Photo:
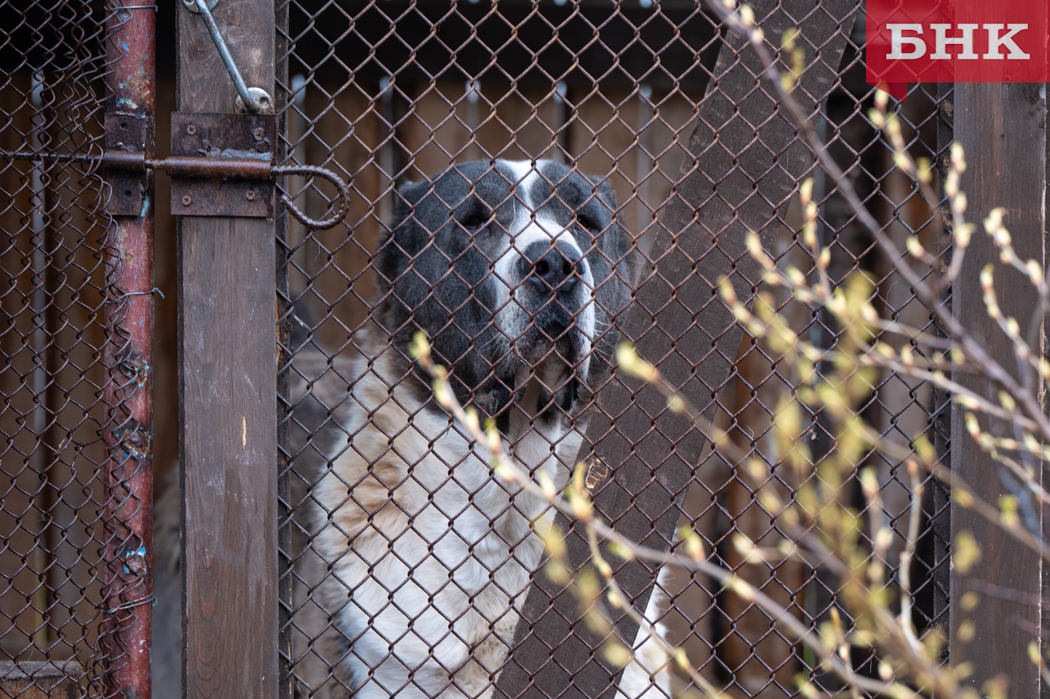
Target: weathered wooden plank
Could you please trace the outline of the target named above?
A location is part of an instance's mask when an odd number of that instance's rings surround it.
[[[79,682],[83,675],[83,670],[79,663],[72,661],[57,662],[49,661],[26,661],[22,662],[0,661],[0,697],[12,699],[73,699],[81,695],[81,688]]]
[[[982,556],[969,575],[952,575],[950,597],[950,655],[953,666],[969,661],[974,671],[963,682],[981,692],[983,683],[999,675],[1008,681],[1010,697],[1038,697],[1040,692],[1040,674],[1027,655],[1027,645],[1039,637],[1041,606],[1041,557],[965,508],[955,506],[951,514],[952,538],[970,531],[981,548]],[[1019,257],[1044,262],[1046,159],[1046,106],[1036,84],[956,84],[954,96],[955,141],[963,146],[968,166],[961,184],[969,199],[967,219],[980,222],[994,206],[1005,208],[1004,225],[1009,228]],[[1016,367],[1012,343],[986,314],[978,276],[985,265],[999,257],[989,236],[975,233],[952,291],[954,312],[975,336],[984,339],[988,353],[1012,372]],[[967,434],[964,422],[965,409],[952,405],[951,469],[983,499],[996,506],[1000,497],[1025,492],[1011,487],[1015,480],[978,447]],[[1037,301],[1037,293],[1024,276],[1001,268],[995,276],[995,289],[1004,314],[1017,317],[1025,330]],[[969,372],[957,372],[953,378],[961,384],[994,400],[997,390],[993,383]],[[1012,425],[997,422],[984,427],[997,437],[1014,437]],[[974,590],[982,602],[970,613],[961,606],[964,593]],[[973,622],[973,639],[968,643],[959,638],[959,630],[968,620]],[[1033,502],[1034,516],[1039,520],[1042,507]],[[1021,526],[1040,525],[1025,516]]]
[[[179,374],[183,510],[183,689],[185,697],[274,697],[278,686],[277,489],[276,397],[275,242],[272,219],[182,218],[179,227]],[[235,112],[235,90],[200,17],[180,8],[178,14],[178,109],[183,112]],[[247,84],[274,94],[274,3],[257,0],[224,0],[215,7],[216,21]]]
[[[755,90],[759,61],[738,36],[730,35],[720,51],[713,83],[700,107],[675,196],[663,212],[652,255],[657,273],[646,280],[621,325],[642,354],[709,416],[730,375],[742,332],[714,292],[721,276],[729,275],[741,298],[748,298],[761,278],[743,243],[747,230],[759,231],[767,245],[798,182],[808,171],[813,160],[767,90]],[[702,433],[666,411],[664,400],[653,391],[632,392],[632,386],[612,380],[599,395],[587,435],[592,447],[580,451],[585,459],[601,458],[616,476],[598,487],[594,500],[598,512],[631,539],[656,548],[667,548],[706,441]],[[618,671],[599,652],[603,641],[582,622],[579,602],[540,572],[525,602],[514,654],[500,678],[497,689],[508,697],[598,697],[613,692]],[[814,0],[766,1],[751,4],[770,44],[776,48],[784,31],[798,26],[808,66],[795,93],[806,113],[815,113],[833,85],[857,7],[847,0],[821,1],[819,11]],[[639,562],[616,562],[616,579],[637,608],[644,608],[652,591],[654,572]],[[572,529],[567,543],[572,566],[583,567],[590,556],[582,531]],[[637,628],[621,613],[609,613],[621,638],[633,643]],[[558,518],[561,527],[571,527],[566,518]]]

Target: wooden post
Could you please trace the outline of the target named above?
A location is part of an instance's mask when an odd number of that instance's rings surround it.
[[[63,699],[79,696],[80,690],[78,683],[83,677],[83,668],[72,660],[63,662],[43,661],[0,661],[0,697],[17,697],[21,699]]]
[[[968,198],[967,218],[977,225],[960,274],[953,286],[953,310],[975,337],[986,338],[986,350],[1011,373],[1017,371],[1012,344],[986,314],[978,276],[985,265],[996,261],[995,289],[1004,315],[1017,317],[1025,333],[1038,295],[1025,277],[998,264],[997,248],[981,228],[981,222],[993,207],[1005,207],[1004,224],[1011,232],[1016,253],[1023,259],[1035,259],[1044,267],[1046,159],[1046,105],[1036,84],[956,84],[954,104],[955,141],[964,147],[968,167],[961,184]],[[1041,557],[964,507],[953,505],[951,520],[952,542],[963,532],[971,532],[981,548],[982,557],[966,577],[953,573],[950,592],[950,658],[953,665],[970,662],[974,671],[964,682],[981,692],[983,683],[996,677],[1007,680],[1009,697],[1035,698],[1040,694],[1040,673],[1027,654],[1028,643],[1039,640],[1041,608]],[[951,469],[981,498],[996,507],[1001,496],[1014,494],[1027,497],[1012,476],[994,462],[967,434],[964,422],[965,409],[952,405]],[[956,382],[995,401],[996,386],[978,375],[956,371]],[[981,424],[996,437],[1015,437],[1010,424]],[[980,605],[971,612],[963,608],[963,595],[971,590],[980,596]],[[958,633],[968,621],[973,623],[973,638],[967,643]],[[1023,516],[1021,526],[1037,525],[1036,536],[1042,523]],[[1039,521],[1042,508],[1033,500],[1034,517]]]
[[[275,697],[278,685],[277,484],[276,398],[275,243],[273,219],[184,217],[179,221],[179,375],[183,510],[182,568],[184,577],[183,692],[189,698]],[[178,109],[182,112],[235,113],[236,91],[201,18],[178,3]],[[247,85],[274,93],[274,3],[270,0],[220,0],[212,12]]]

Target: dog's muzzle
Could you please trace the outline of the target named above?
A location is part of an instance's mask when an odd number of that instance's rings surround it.
[[[574,303],[575,291],[580,281],[581,266],[586,264],[579,251],[572,245],[566,242],[551,244],[535,241],[526,248],[523,255],[518,261],[518,271],[523,283],[528,285],[538,292],[538,298],[554,298]]]
[[[534,326],[539,331],[534,348],[537,352],[545,352],[553,346],[568,363],[575,364],[582,360],[588,345],[583,319],[585,302],[589,301],[584,278],[587,262],[576,246],[564,241],[555,242],[537,241],[528,245],[517,262],[517,275],[520,281],[517,295],[524,311],[534,317]]]

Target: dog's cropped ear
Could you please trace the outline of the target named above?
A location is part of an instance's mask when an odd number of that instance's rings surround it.
[[[615,212],[619,205],[617,196],[609,183],[608,178],[603,179],[595,176],[588,175],[584,175],[587,180],[594,186],[594,190],[599,200],[607,206],[611,212]]]
[[[633,290],[637,288],[646,266],[646,259],[638,250],[634,242],[634,236],[629,233],[622,238],[625,246],[620,252],[622,263],[618,265],[626,277],[626,281]],[[626,231],[621,220],[617,220],[617,211],[619,207],[618,198],[608,180],[593,176],[584,175],[595,188],[595,193],[600,200],[609,210],[614,219],[614,223]]]

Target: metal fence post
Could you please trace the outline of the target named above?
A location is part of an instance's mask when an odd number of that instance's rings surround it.
[[[108,656],[106,695],[149,699],[152,589],[152,446],[153,421],[152,382],[154,305],[153,290],[153,236],[154,224],[153,175],[147,175],[141,212],[136,216],[114,216],[109,225],[106,244],[106,280],[108,294],[105,317],[107,331],[105,404],[109,413],[105,433],[107,452],[105,515],[106,559],[104,602],[105,621],[101,637]],[[107,119],[145,121],[145,157],[152,157],[155,108],[155,11],[138,9],[111,8],[106,20],[106,52],[108,93]]]
[[[183,217],[179,224],[179,371],[183,512],[183,689],[185,697],[275,697],[278,684],[277,502],[275,263],[274,220],[251,218]],[[180,112],[234,113],[237,94],[201,17],[178,4],[178,108]],[[274,94],[274,3],[270,0],[222,0],[212,9],[217,25],[247,85]]]
[[[1046,103],[1037,84],[956,84],[954,104],[955,140],[963,146],[968,166],[961,185],[968,198],[967,218],[978,226],[952,290],[953,310],[976,338],[987,338],[987,351],[1010,372],[1016,368],[1012,344],[987,314],[978,277],[985,265],[999,257],[994,244],[981,228],[981,222],[993,207],[1005,207],[1004,225],[1010,230],[1017,254],[1023,259],[1035,259],[1044,266],[1046,159]],[[982,557],[966,578],[952,575],[950,597],[950,650],[952,664],[971,663],[974,671],[965,682],[978,689],[998,675],[1008,680],[1011,697],[1039,697],[1040,669],[1030,661],[1027,648],[1040,629],[1042,558],[966,508],[954,504],[951,515],[952,541],[962,532],[971,532],[982,550]],[[997,507],[1002,496],[1016,495],[1027,501],[1025,494],[1012,488],[1016,481],[966,434],[963,407],[952,405],[952,471],[986,501]],[[999,267],[995,276],[996,292],[1004,315],[1017,318],[1026,331],[1038,294],[1024,276]],[[993,383],[969,372],[958,372],[954,378],[959,384],[993,400],[997,390]],[[1033,505],[1023,501],[1021,524],[1038,537],[1042,530],[1042,509],[1035,499]],[[982,425],[998,437],[1014,437],[1010,424]],[[981,600],[976,610],[966,611],[964,593],[975,591]],[[974,634],[969,642],[958,632],[971,621]]]

